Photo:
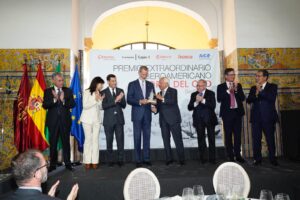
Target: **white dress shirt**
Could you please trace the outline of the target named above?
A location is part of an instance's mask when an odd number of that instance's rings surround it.
[[[145,100],[146,96],[146,80],[144,80],[138,79],[140,84],[140,86],[142,90],[144,98]]]
[[[194,107],[198,106],[199,102],[198,103],[195,99],[194,106]],[[202,97],[204,97],[206,90],[206,89],[201,92],[202,93]],[[205,104],[206,100],[203,98],[201,102],[203,104]],[[198,93],[199,93],[199,92],[198,91]],[[198,94],[197,93],[197,95],[198,95]]]
[[[262,86],[261,88],[263,91],[267,83],[266,81]]]

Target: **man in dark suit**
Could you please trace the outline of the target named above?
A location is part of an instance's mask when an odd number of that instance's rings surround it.
[[[24,152],[18,155],[13,159],[12,164],[12,174],[19,188],[13,193],[5,197],[5,199],[10,200],[54,200],[52,199],[60,200],[55,197],[56,190],[59,184],[59,180],[52,186],[47,195],[42,193],[41,184],[47,181],[47,175],[48,171],[47,170],[48,164],[41,152],[37,150],[32,149]],[[72,189],[68,196],[67,200],[75,200],[77,196],[78,190],[79,189],[78,184],[75,184]]]
[[[198,147],[200,155],[200,160],[203,165],[206,161],[205,156],[206,147],[207,149],[205,138],[205,128],[207,132],[209,147],[209,162],[215,165],[215,127],[218,123],[216,115],[214,111],[216,106],[215,93],[212,91],[207,89],[207,82],[204,80],[199,80],[197,83],[197,91],[191,94],[190,101],[188,105],[188,110],[193,112],[193,125],[196,129],[198,140]]]
[[[262,162],[261,147],[262,131],[264,132],[268,147],[269,157],[271,164],[277,166],[278,164],[275,154],[275,125],[278,120],[277,112],[275,107],[275,103],[277,96],[277,85],[267,82],[269,75],[268,70],[258,70],[256,74],[256,86],[251,87],[249,95],[247,99],[247,103],[251,104],[251,113],[250,120],[252,129],[253,145],[254,161],[254,165],[260,165]]]
[[[128,104],[132,105],[131,119],[133,123],[134,144],[136,167],[142,167],[142,162],[147,165],[151,165],[150,156],[150,145],[151,123],[152,119],[151,104],[149,100],[150,94],[155,94],[154,84],[146,80],[148,73],[148,68],[145,66],[141,66],[139,69],[139,79],[136,80],[129,83],[128,87],[127,100]],[[141,137],[143,134],[143,159],[141,153]]]
[[[115,133],[118,151],[118,164],[120,167],[123,165],[124,145],[124,126],[125,122],[123,113],[122,109],[126,108],[126,102],[123,89],[117,88],[117,83],[116,76],[110,73],[107,77],[108,87],[101,92],[102,95],[106,95],[102,102],[102,107],[104,111],[104,115],[103,124],[105,131],[107,146],[107,152],[109,164],[111,166],[113,166],[113,138]]]
[[[172,164],[173,159],[170,142],[171,133],[176,146],[177,153],[180,165],[184,165],[184,148],[182,139],[181,124],[181,116],[180,111],[178,105],[177,90],[173,88],[169,87],[169,81],[165,76],[159,80],[159,87],[161,91],[156,95],[157,101],[157,108],[152,106],[152,111],[155,113],[159,112],[159,121],[164,145],[166,156],[166,165]]]
[[[72,122],[70,110],[71,108],[75,107],[75,103],[72,90],[66,87],[63,87],[64,81],[63,75],[60,73],[54,73],[52,76],[53,85],[55,86],[46,89],[44,93],[43,107],[48,110],[46,118],[46,126],[48,126],[50,134],[50,162],[51,160],[49,171],[55,170],[57,162],[57,142],[60,137],[62,141],[64,164],[65,162],[66,169],[73,171],[74,169],[71,164],[70,159],[70,131]]]
[[[233,162],[236,161],[243,163],[245,162],[241,155],[241,139],[242,121],[242,117],[245,113],[242,101],[243,102],[246,99],[241,84],[235,82],[235,73],[233,68],[226,68],[224,74],[225,78],[225,82],[217,86],[217,101],[221,103],[220,112],[220,117],[222,117],[224,129],[225,137],[225,143],[228,159]],[[232,133],[234,136],[234,144],[233,146],[232,139]]]

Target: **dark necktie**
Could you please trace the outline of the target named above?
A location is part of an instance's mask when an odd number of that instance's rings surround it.
[[[116,97],[116,94],[114,89],[112,89],[112,93],[114,98]]]
[[[57,92],[58,99],[56,100],[60,101],[61,89],[58,89],[58,94]]]

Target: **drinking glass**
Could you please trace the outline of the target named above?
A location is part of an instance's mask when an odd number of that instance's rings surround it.
[[[182,196],[182,200],[193,200],[193,189],[188,187],[186,188],[184,188],[183,191]]]
[[[204,200],[204,194],[203,187],[200,185],[194,185],[193,187],[193,191],[194,199],[197,200]]]
[[[280,193],[275,196],[275,200],[290,200],[289,195],[288,194]]]
[[[271,191],[269,190],[263,189],[262,191],[261,189],[260,196],[260,200],[273,200],[273,196]]]

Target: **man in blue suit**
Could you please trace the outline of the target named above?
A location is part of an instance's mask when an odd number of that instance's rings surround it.
[[[128,104],[132,106],[131,119],[133,123],[134,144],[135,154],[136,167],[142,167],[142,160],[145,165],[151,165],[150,156],[150,143],[151,125],[152,117],[151,104],[148,99],[150,95],[150,93],[155,94],[154,84],[146,80],[148,76],[148,68],[145,66],[141,66],[138,71],[139,77],[137,80],[130,82],[128,86],[127,99]],[[143,136],[143,159],[141,153],[141,136]]]
[[[247,103],[251,104],[251,113],[250,120],[252,128],[253,145],[254,159],[254,165],[261,165],[262,161],[261,148],[262,130],[264,132],[268,147],[269,154],[269,158],[272,165],[277,166],[278,164],[275,155],[275,125],[278,120],[278,117],[275,106],[275,103],[277,95],[277,85],[267,82],[269,75],[268,70],[258,70],[256,74],[256,80],[257,84],[251,88],[249,95],[247,99]]]

